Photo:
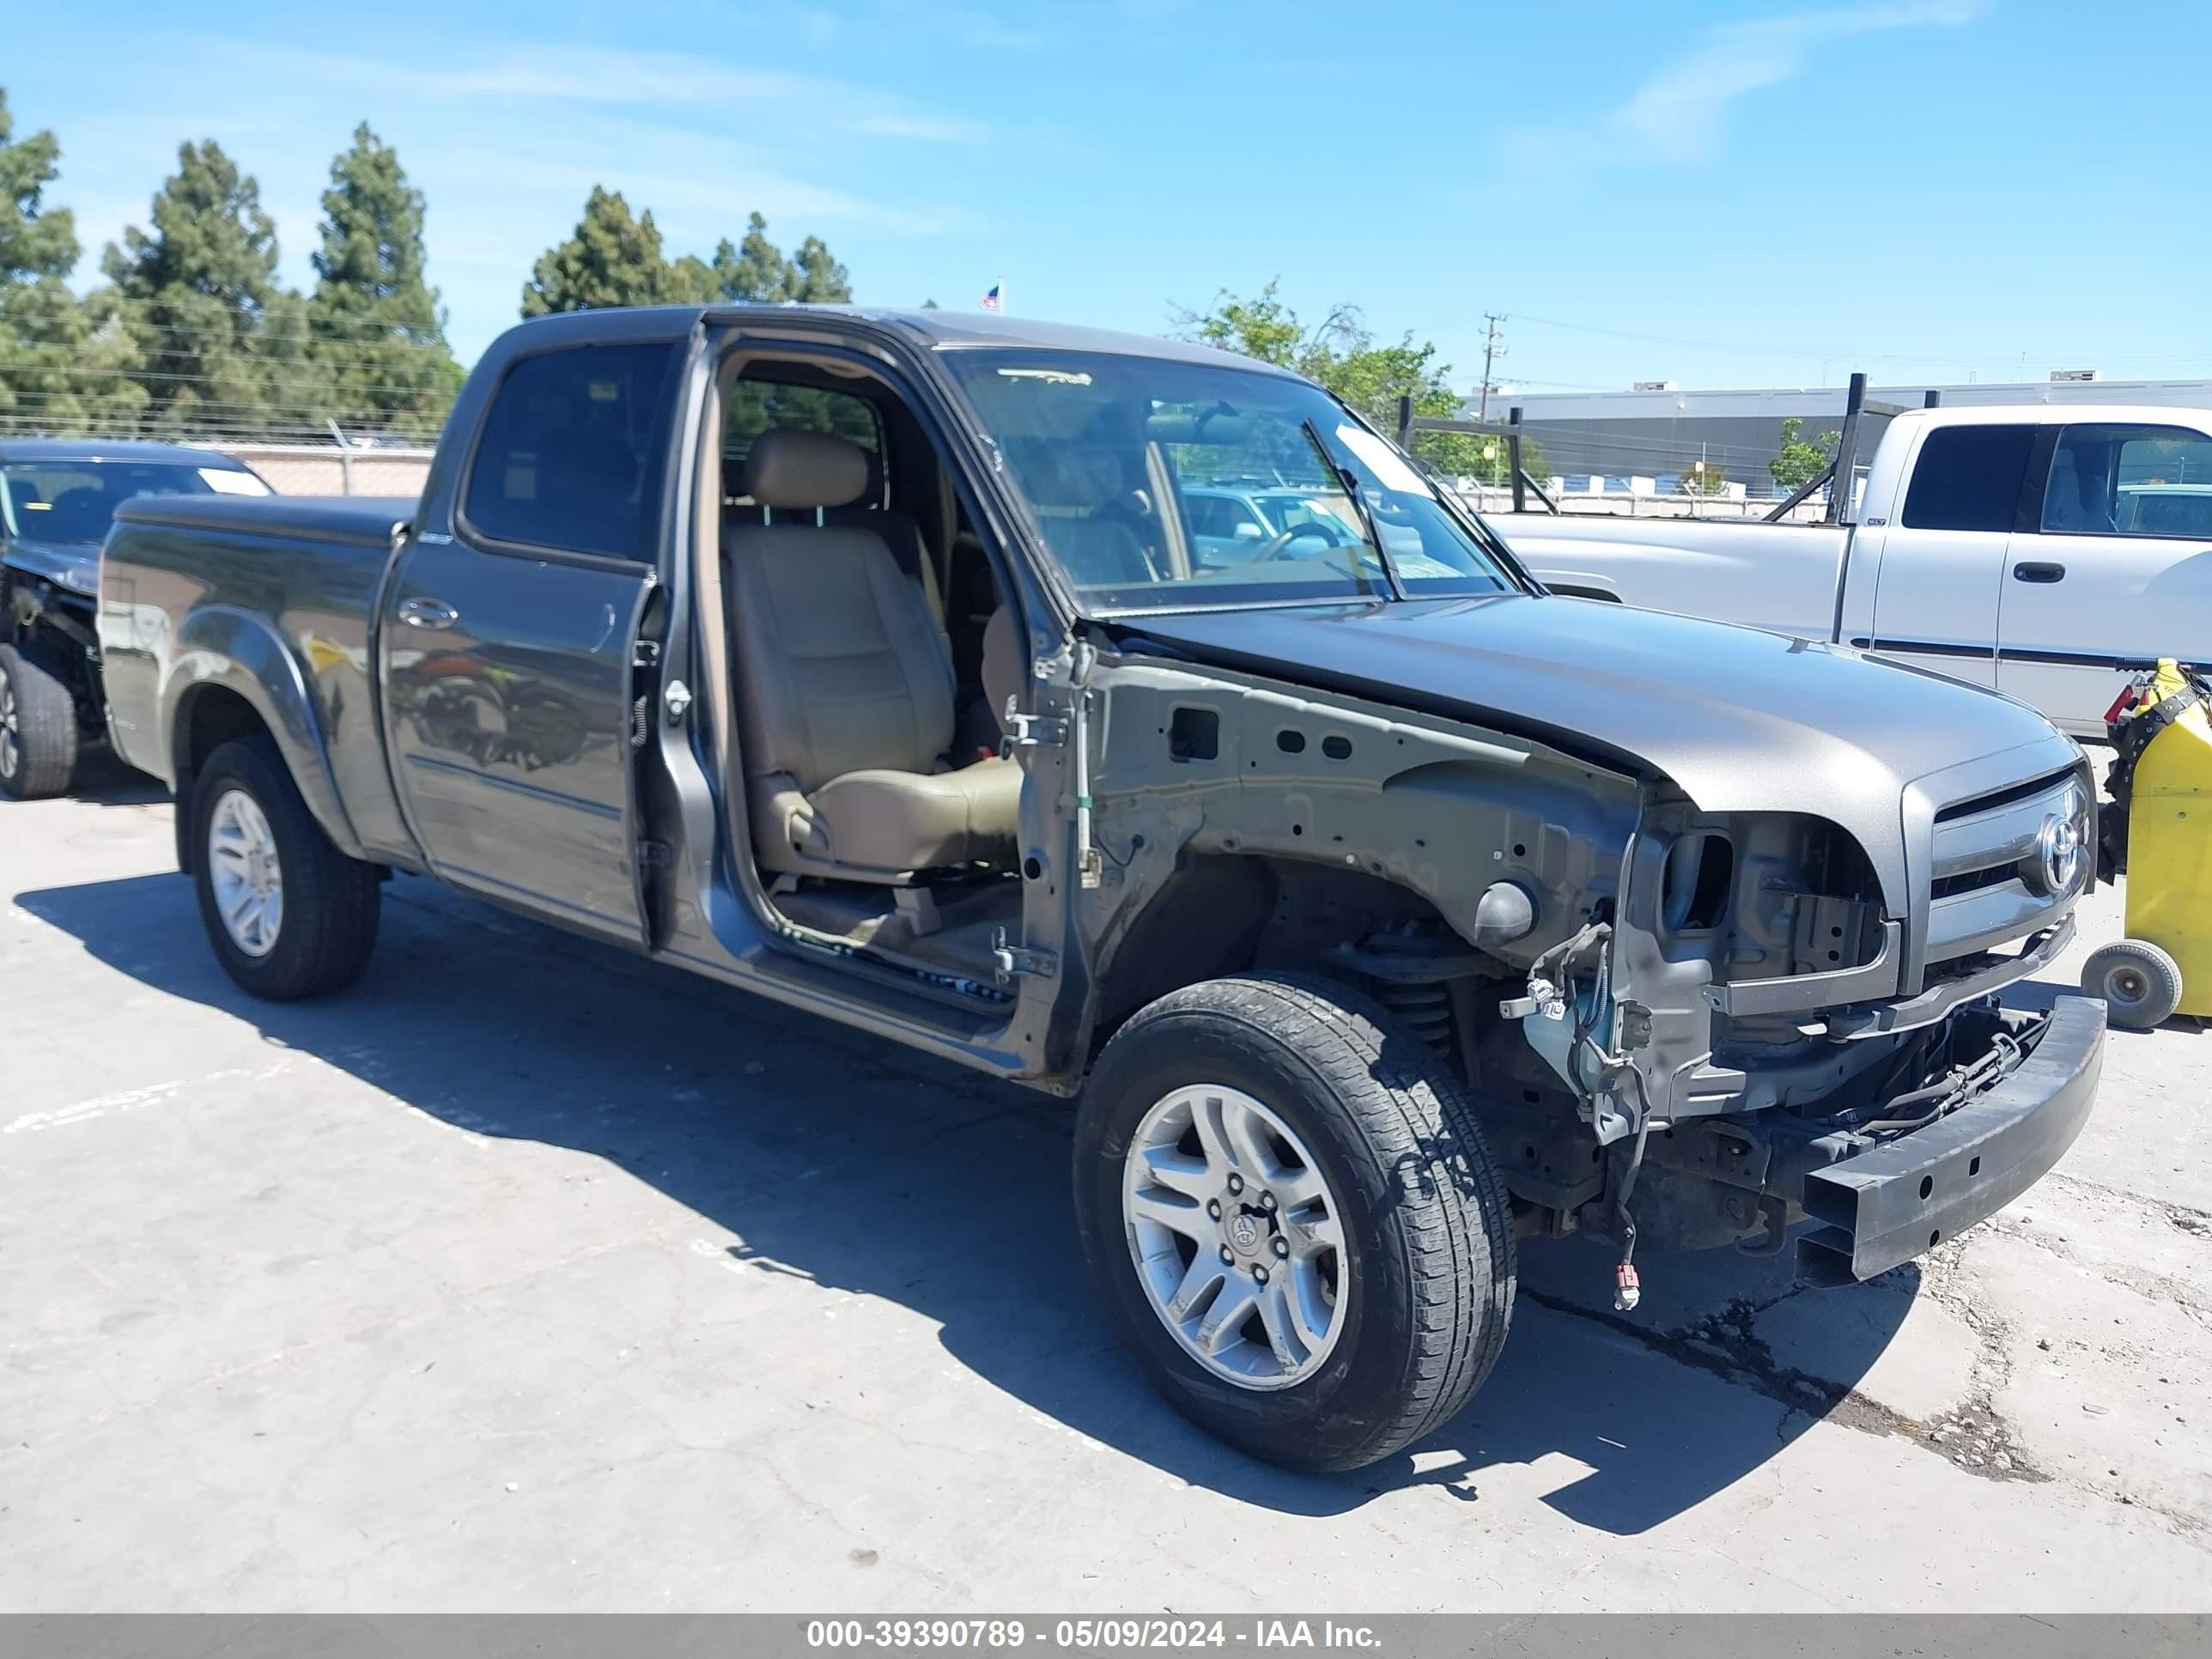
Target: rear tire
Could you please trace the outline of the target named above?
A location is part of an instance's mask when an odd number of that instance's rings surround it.
[[[1128,1020],[1103,1051],[1080,1103],[1074,1149],[1076,1213],[1094,1279],[1117,1331],[1156,1387],[1194,1424],[1255,1457],[1303,1473],[1346,1471],[1376,1462],[1435,1431],[1461,1409],[1492,1370],[1509,1329],[1516,1270],[1509,1200],[1474,1118],[1432,1050],[1367,996],[1318,977],[1257,975],[1202,982],[1158,999]],[[1323,1300],[1308,1299],[1298,1316],[1325,1313],[1323,1340],[1284,1344],[1257,1305],[1263,1290],[1316,1237],[1340,1239]],[[1172,1199],[1147,1172],[1164,1167],[1199,1207],[1175,1212],[1174,1227],[1203,1233],[1211,1203],[1223,1206],[1218,1240],[1164,1230],[1152,1218]],[[1243,1369],[1208,1358],[1206,1324],[1232,1293],[1255,1298],[1255,1311],[1218,1343]],[[1264,1131],[1259,1154],[1217,1158],[1224,1103]],[[1290,1218],[1292,1208],[1334,1218],[1334,1231],[1319,1234]],[[1164,1110],[1185,1112],[1192,1127],[1179,1143]],[[1213,1191],[1221,1168],[1248,1172],[1241,1183]],[[1216,1130],[1210,1140],[1197,1126],[1210,1108]]]
[[[2124,1030],[2154,1030],[2178,1012],[2183,992],[2182,975],[2174,957],[2160,947],[2143,940],[2124,939],[2093,952],[2084,967],[2081,981],[2083,994],[2105,1000],[2110,1023]]]
[[[12,645],[0,646],[0,794],[16,800],[46,799],[64,793],[73,775],[78,747],[78,726],[75,702],[66,684]]]
[[[204,923],[221,964],[241,988],[266,1000],[295,1000],[332,993],[356,981],[367,965],[379,930],[379,867],[343,855],[314,820],[270,738],[258,737],[225,743],[200,767],[190,805],[193,881]]]

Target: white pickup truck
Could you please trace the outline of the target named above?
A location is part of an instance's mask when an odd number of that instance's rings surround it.
[[[1516,555],[1555,591],[1850,644],[2018,697],[2076,737],[2104,737],[2106,713],[2131,674],[2163,655],[2200,663],[2212,657],[2212,410],[2080,404],[1916,409],[1896,416],[1881,438],[1850,526],[1509,514],[1490,520]]]

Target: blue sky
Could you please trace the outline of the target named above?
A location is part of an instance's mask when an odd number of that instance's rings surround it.
[[[786,246],[816,233],[850,266],[861,301],[967,308],[1001,276],[1015,312],[1160,332],[1176,309],[1275,278],[1309,320],[1350,301],[1381,331],[1435,339],[1464,384],[1479,375],[1485,311],[1506,313],[1504,379],[1531,389],[1608,388],[1663,376],[1689,386],[1814,385],[1864,367],[1880,380],[2039,378],[2052,367],[2097,366],[2110,378],[2212,374],[2211,240],[2200,123],[2212,11],[2196,0],[2086,8],[2075,0],[1882,0],[1838,4],[1366,5],[1098,0],[1085,6],[656,1],[499,7],[394,0],[344,9],[239,0],[215,10],[137,0],[65,9],[12,0],[0,72],[21,128],[52,127],[64,146],[58,200],[76,209],[91,280],[100,244],[137,222],[184,137],[215,137],[260,181],[291,281],[303,284],[328,161],[363,118],[392,143],[428,198],[430,264],[465,360],[512,319],[532,261],[569,229],[594,182],[653,210],[671,252],[707,252],[758,209]]]

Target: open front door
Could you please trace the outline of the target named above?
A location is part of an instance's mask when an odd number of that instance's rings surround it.
[[[658,694],[641,641],[659,581],[653,555],[671,344],[579,345],[520,360],[495,393],[447,533],[422,534],[407,546],[385,596],[381,625],[385,726],[396,781],[418,842],[440,876],[491,897],[632,945],[645,943],[634,721],[638,699]]]

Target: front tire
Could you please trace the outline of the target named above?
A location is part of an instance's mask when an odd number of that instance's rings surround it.
[[[235,740],[217,748],[198,773],[190,802],[194,885],[204,924],[222,967],[242,988],[266,1000],[294,1000],[329,994],[353,983],[366,968],[377,934],[380,892],[379,869],[340,853],[309,811],[273,743],[265,737]]]
[[[1079,1109],[1074,1158],[1076,1213],[1095,1281],[1119,1334],[1157,1388],[1192,1421],[1249,1455],[1296,1471],[1341,1472],[1377,1462],[1434,1431],[1464,1407],[1493,1366],[1509,1328],[1516,1272],[1509,1201],[1473,1116],[1434,1052],[1367,996],[1317,977],[1257,975],[1200,983],[1158,1000],[1131,1018],[1103,1052]]]
[[[61,795],[70,783],[78,750],[77,710],[67,685],[13,645],[0,645],[0,793],[17,801],[46,799]]]
[[[2183,994],[2182,975],[2173,957],[2160,947],[2142,940],[2124,939],[2095,951],[2085,963],[2081,981],[2084,995],[2105,1000],[2110,1023],[2127,1030],[2150,1030],[2163,1024],[2177,1012]]]

